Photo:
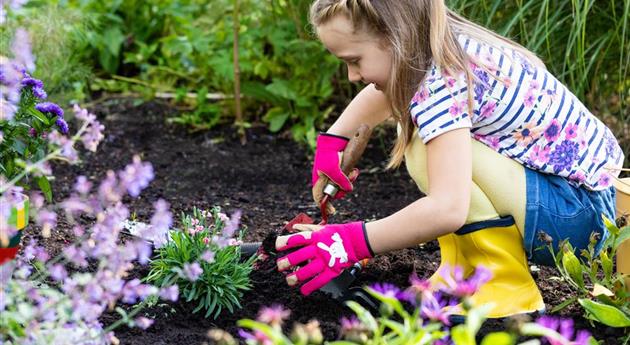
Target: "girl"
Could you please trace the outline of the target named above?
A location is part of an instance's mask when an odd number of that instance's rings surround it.
[[[576,250],[584,249],[593,239],[597,252],[608,235],[601,214],[613,219],[615,192],[610,183],[623,163],[623,153],[609,129],[588,111],[582,103],[550,73],[536,56],[517,44],[469,21],[449,10],[442,0],[317,0],[312,4],[310,18],[319,38],[328,50],[347,64],[349,80],[368,84],[353,100],[329,130],[318,137],[313,172],[313,188],[321,188],[320,178],[326,176],[347,192],[352,190],[351,181],[340,171],[338,154],[362,122],[374,126],[393,116],[400,129],[388,168],[398,167],[404,159],[411,176],[426,196],[388,217],[374,221],[321,226],[297,225],[304,232],[277,238],[277,250],[300,249],[278,260],[278,269],[283,271],[300,264],[307,263],[286,277],[290,286],[302,283],[301,292],[307,295],[321,287],[355,262],[375,255],[437,239],[441,248],[441,267],[459,266],[467,276],[478,266],[489,268],[493,276],[471,299],[476,304],[494,303],[490,318],[543,310],[543,300],[528,270],[527,259],[539,264],[553,264],[553,259],[546,249],[536,250],[550,240],[557,251],[559,241],[567,239]]]

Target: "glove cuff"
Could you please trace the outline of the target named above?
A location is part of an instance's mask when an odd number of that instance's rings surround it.
[[[353,249],[356,256],[358,260],[375,257],[369,242],[365,225],[365,222],[357,221],[358,222],[349,223],[350,227],[349,228],[352,233],[352,238],[356,239],[352,243]]]
[[[343,151],[349,142],[349,138],[332,134],[326,133],[320,133],[317,138],[316,145],[317,149],[328,149],[336,151]]]

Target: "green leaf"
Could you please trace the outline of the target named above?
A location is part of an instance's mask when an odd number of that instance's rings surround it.
[[[103,35],[103,42],[111,55],[117,58],[120,52],[120,48],[125,38],[121,31],[119,27],[113,26],[106,30]]]
[[[451,329],[451,336],[454,344],[459,345],[476,345],[476,343],[474,335],[469,333],[465,325],[459,325]]]
[[[630,316],[613,306],[596,302],[589,299],[578,299],[578,301],[585,309],[589,317],[590,318],[611,327],[630,327]]]
[[[13,149],[20,155],[24,155],[24,151],[26,150],[27,146],[22,140],[16,138],[12,145],[12,149]]]
[[[269,130],[272,132],[277,132],[282,128],[289,117],[290,114],[283,109],[279,107],[275,107],[270,109],[264,117],[263,120],[269,123]]]
[[[267,85],[266,89],[273,94],[282,98],[290,100],[297,100],[297,93],[290,87],[289,81],[280,79],[275,79],[271,84]]]
[[[515,340],[513,336],[506,332],[495,332],[489,334],[482,339],[481,345],[511,345],[515,343]]]
[[[40,189],[43,193],[45,197],[47,202],[52,202],[52,190],[49,181],[46,176],[41,176],[36,179],[38,185]]]
[[[609,258],[607,250],[602,250],[599,255],[605,279],[609,280],[612,276],[613,268],[613,261]]]
[[[606,227],[612,235],[618,235],[619,233],[619,229],[614,223],[614,222],[609,219],[604,215],[602,213],[602,217],[604,221],[604,223]]]
[[[582,267],[578,259],[570,248],[564,250],[562,258],[562,264],[564,268],[567,272],[572,280],[578,284],[580,288],[584,288],[584,284],[582,272]]]
[[[573,297],[571,298],[566,300],[552,309],[550,313],[553,314],[565,308],[573,303],[577,300],[577,297]]]
[[[626,226],[619,230],[619,236],[617,239],[616,244],[616,248],[614,249],[618,248],[619,245],[625,241],[630,240],[630,226]]]

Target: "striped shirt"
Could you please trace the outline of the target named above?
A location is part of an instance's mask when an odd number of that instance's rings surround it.
[[[565,177],[575,185],[583,185],[592,190],[602,190],[612,185],[612,178],[619,175],[619,170],[610,170],[622,166],[624,157],[618,142],[606,125],[588,111],[584,105],[567,88],[545,69],[532,64],[528,59],[510,48],[497,49],[461,34],[458,41],[473,61],[470,65],[474,74],[472,116],[468,107],[469,92],[464,74],[451,76],[434,63],[410,103],[410,111],[413,121],[418,128],[418,134],[425,143],[445,132],[460,128],[469,128],[473,138],[529,168],[542,172]]]

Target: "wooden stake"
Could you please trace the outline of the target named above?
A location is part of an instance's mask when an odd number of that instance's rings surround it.
[[[233,35],[234,79],[235,110],[236,122],[242,145],[246,144],[246,137],[244,128],[244,124],[242,116],[241,103],[240,80],[239,52],[238,48],[240,23],[239,18],[239,0],[234,0],[233,21],[234,19],[233,28],[234,31]]]

